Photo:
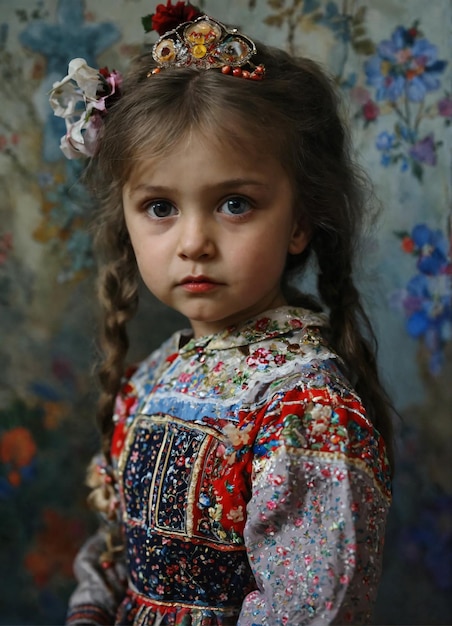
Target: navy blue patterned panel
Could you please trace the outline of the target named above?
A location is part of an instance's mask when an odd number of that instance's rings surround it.
[[[255,588],[255,582],[249,566],[245,550],[241,548],[232,549],[226,546],[222,549],[209,543],[204,543],[156,533],[148,533],[140,526],[128,525],[127,530],[127,543],[131,582],[135,590],[148,599],[163,602],[178,602],[202,606],[231,607],[240,606],[245,596]]]
[[[255,586],[244,548],[240,522],[227,528],[221,526],[217,514],[223,500],[216,502],[212,481],[221,480],[224,460],[219,451],[220,446],[224,449],[223,436],[214,428],[184,421],[167,415],[139,416],[135,418],[129,432],[119,466],[122,479],[122,494],[126,514],[124,518],[131,582],[139,594],[156,601],[193,603],[198,606],[238,607],[247,590],[251,591]],[[235,495],[231,495],[234,508],[246,506],[242,489]]]

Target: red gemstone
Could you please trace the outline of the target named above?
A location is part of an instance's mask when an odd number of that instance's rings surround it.
[[[221,72],[224,74],[230,74],[231,72],[231,66],[227,65],[226,65],[221,68]]]
[[[233,69],[233,72],[232,72],[234,76],[238,77],[242,76],[242,72],[241,68],[237,67]]]
[[[242,73],[242,77],[246,79],[249,79],[250,77],[250,72],[246,70],[243,70]]]

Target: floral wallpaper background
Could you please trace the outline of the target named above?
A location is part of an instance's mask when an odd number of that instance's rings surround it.
[[[360,279],[379,336],[382,373],[401,416],[397,421],[397,470],[392,511],[387,535],[385,565],[376,614],[377,624],[452,624],[452,448],[451,173],[452,71],[450,31],[452,8],[449,0],[245,0],[204,0],[197,4],[222,21],[242,27],[247,34],[296,53],[314,57],[331,70],[343,92],[359,158],[371,174],[382,208],[379,226],[366,242]],[[77,181],[82,164],[64,159],[58,147],[62,121],[53,116],[46,97],[52,83],[65,75],[70,58],[85,57],[89,65],[123,70],[145,41],[140,19],[156,6],[145,0],[0,0],[0,360],[2,367],[0,390],[0,624],[63,624],[67,598],[74,585],[72,563],[75,552],[96,523],[85,504],[84,469],[98,445],[93,415],[97,388],[90,370],[96,354],[93,264],[87,222],[93,206]],[[132,329],[131,359],[143,357],[184,321],[147,296]]]

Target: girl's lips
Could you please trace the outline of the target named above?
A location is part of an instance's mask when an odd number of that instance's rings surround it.
[[[185,290],[192,293],[204,293],[212,290],[218,287],[219,283],[214,282],[213,280],[207,277],[203,276],[199,276],[195,277],[190,276],[185,278],[181,281],[180,286]]]

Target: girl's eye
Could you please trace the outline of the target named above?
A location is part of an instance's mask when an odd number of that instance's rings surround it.
[[[245,214],[249,212],[251,208],[250,202],[244,198],[240,197],[234,197],[226,200],[220,207],[220,211],[228,215],[236,216],[240,216]]]
[[[156,218],[166,218],[177,214],[177,210],[170,202],[166,201],[156,201],[149,203],[146,207],[146,211],[151,217]]]

